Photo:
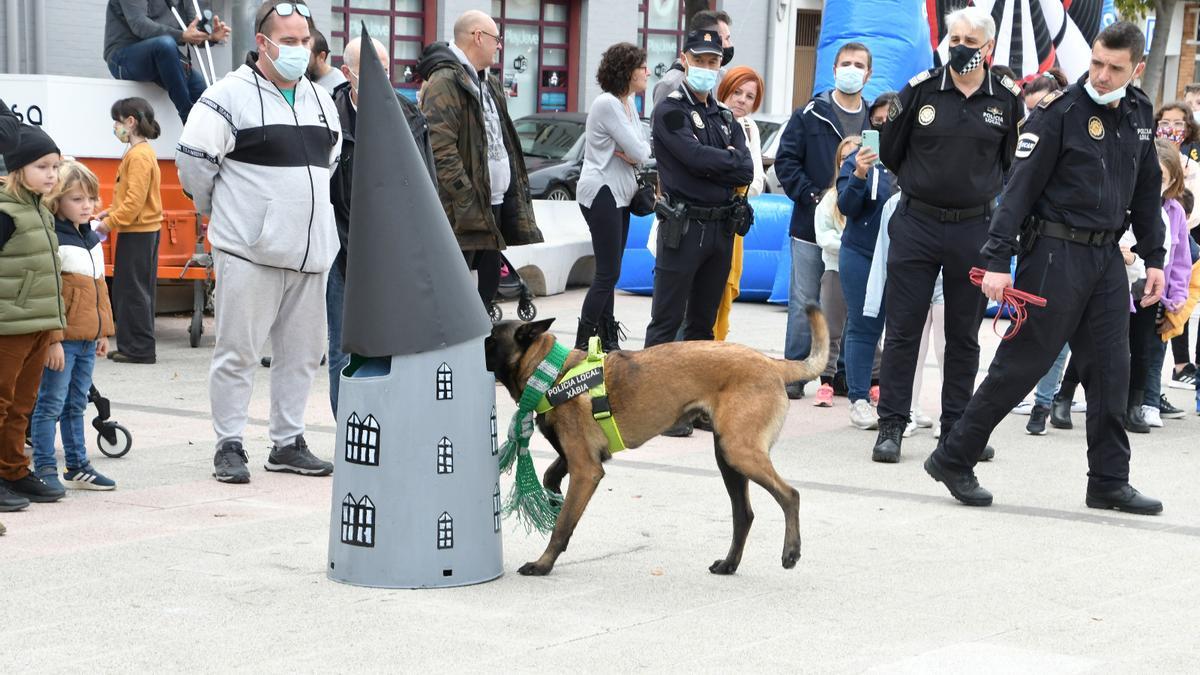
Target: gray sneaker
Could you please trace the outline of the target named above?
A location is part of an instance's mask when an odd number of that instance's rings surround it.
[[[274,447],[264,468],[269,471],[282,472],[288,472],[311,476],[326,476],[333,472],[333,464],[319,459],[309,451],[306,441],[302,435],[296,437],[292,444],[282,447]]]
[[[219,482],[243,484],[250,482],[250,474],[247,466],[248,458],[241,443],[237,441],[228,441],[219,448],[214,457],[214,471],[213,475]]]

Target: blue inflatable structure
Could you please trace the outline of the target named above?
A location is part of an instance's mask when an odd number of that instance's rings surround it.
[[[766,194],[750,198],[755,214],[755,223],[744,240],[744,249],[740,301],[765,301],[771,296],[781,259],[781,251],[787,250],[789,228],[793,203],[784,195]],[[654,216],[635,217],[631,218],[627,246],[623,254],[622,273],[617,284],[618,289],[637,294],[650,295],[653,289],[654,257],[646,246]],[[786,266],[790,270],[790,256]]]
[[[870,46],[873,58],[873,72],[863,91],[865,98],[872,100],[885,91],[897,91],[915,74],[932,67],[933,59],[928,20],[924,16],[925,0],[831,0],[825,4],[817,54],[814,93],[833,88],[835,56],[840,46],[848,42],[859,42]]]

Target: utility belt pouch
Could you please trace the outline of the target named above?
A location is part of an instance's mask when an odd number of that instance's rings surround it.
[[[1038,219],[1034,216],[1029,216],[1025,221],[1022,226],[1019,233],[1019,250],[1021,254],[1027,254],[1033,249],[1040,236],[1038,229]]]
[[[736,234],[742,236],[746,236],[754,222],[754,211],[745,196],[737,196],[734,199],[730,212],[730,216],[727,222],[727,231],[731,234]]]

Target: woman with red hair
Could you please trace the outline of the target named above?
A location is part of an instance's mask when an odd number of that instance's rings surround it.
[[[759,109],[765,87],[761,77],[752,67],[738,66],[729,70],[722,79],[717,91],[718,100],[732,111],[736,121],[742,125],[754,165],[754,177],[750,185],[738,191],[747,197],[761,194],[764,182],[760,136],[758,128],[751,115]],[[742,271],[743,237],[735,235],[731,268],[714,326],[714,339],[721,341],[726,339],[729,329],[729,316],[732,304],[740,292],[740,279]]]

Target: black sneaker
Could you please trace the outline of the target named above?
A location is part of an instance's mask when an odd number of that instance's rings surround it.
[[[1143,434],[1149,434],[1151,429],[1146,421],[1140,404],[1129,405],[1124,418],[1124,428],[1129,432]]]
[[[292,444],[280,448],[276,447],[272,449],[268,461],[264,467],[268,471],[293,473],[310,476],[325,476],[331,474],[334,468],[333,463],[318,459],[309,450],[306,442],[302,435],[296,437]]]
[[[242,484],[250,482],[250,474],[247,466],[248,458],[241,443],[237,441],[228,441],[217,450],[214,457],[214,471],[213,475],[219,482]]]
[[[2,480],[0,484],[18,497],[25,497],[29,502],[44,503],[56,502],[65,495],[65,490],[60,488],[56,489],[48,485],[35,475],[31,473],[16,481]]]
[[[1194,390],[1196,387],[1196,381],[1197,369],[1195,365],[1188,363],[1180,371],[1173,371],[1169,386],[1173,388]]]
[[[1035,404],[1030,413],[1030,418],[1026,426],[1027,435],[1046,435],[1046,425],[1050,412],[1050,408],[1040,405]]]
[[[786,384],[785,388],[789,399],[796,400],[804,398],[804,389],[807,382],[795,382]]]
[[[1161,395],[1159,408],[1160,412],[1160,417],[1164,419],[1183,419],[1186,415],[1185,411],[1174,406],[1166,399],[1165,395]]]
[[[836,372],[831,383],[834,392],[834,396],[839,397],[848,397],[848,386],[844,372]]]
[[[0,512],[9,512],[18,511],[26,508],[30,505],[30,500],[23,496],[15,494],[5,486],[7,482],[0,480]]]

